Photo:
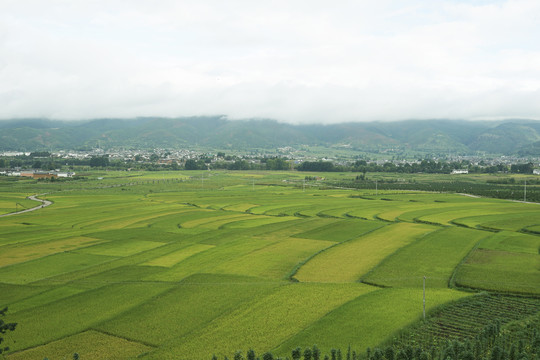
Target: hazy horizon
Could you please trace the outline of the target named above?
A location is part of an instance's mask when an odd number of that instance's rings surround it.
[[[191,116],[144,116],[122,117],[111,117],[107,116],[92,118],[74,118],[68,119],[41,117],[0,118],[0,122],[13,123],[29,121],[44,121],[64,123],[82,123],[107,120],[116,121],[161,120],[178,120],[180,121],[199,118],[203,119],[216,119],[235,122],[268,121],[296,126],[309,125],[341,125],[357,123],[361,123],[368,124],[406,122],[452,122],[457,123],[461,122],[476,123],[490,123],[497,125],[504,123],[522,123],[540,122],[540,119],[530,118],[511,118],[489,119],[469,119],[447,118],[413,119],[415,118],[390,120],[376,120],[354,121],[338,121],[330,122],[318,121],[292,122],[278,119],[268,118],[230,118],[224,115],[193,115]]]
[[[329,3],[322,1],[271,2],[163,1],[157,4],[141,1],[84,1],[78,2],[23,0],[2,2],[0,6],[0,119],[45,118],[56,120],[83,120],[103,118],[212,116],[223,113],[230,119],[270,119],[290,123],[339,123],[355,121],[384,121],[436,119],[488,120],[540,119],[540,32],[537,24],[540,2],[532,0],[425,1],[417,0],[405,2],[394,0]]]

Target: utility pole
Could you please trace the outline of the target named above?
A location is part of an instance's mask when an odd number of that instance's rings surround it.
[[[524,202],[526,202],[526,178],[524,181]]]
[[[423,279],[423,319],[425,322],[425,306],[426,302],[425,297],[425,288],[426,276],[424,276]]]
[[[305,178],[303,181],[303,192],[305,192]]]
[[[378,194],[378,185],[377,180],[375,180],[376,190],[376,197]]]
[[[203,189],[204,187],[204,174],[201,174],[201,185]]]

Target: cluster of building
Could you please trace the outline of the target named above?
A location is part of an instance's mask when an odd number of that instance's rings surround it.
[[[75,172],[63,172],[56,170],[51,171],[33,170],[6,170],[4,171],[0,171],[0,175],[11,176],[23,177],[27,177],[35,179],[43,179],[72,178],[75,174]]]

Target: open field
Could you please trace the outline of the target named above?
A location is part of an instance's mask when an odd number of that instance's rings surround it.
[[[456,194],[387,190],[381,191],[326,188],[323,182],[312,181],[302,188],[303,172],[235,172],[181,171],[177,172],[112,172],[90,173],[82,180],[60,183],[22,181],[0,182],[0,212],[13,211],[16,199],[23,201],[29,194],[44,193],[54,204],[37,211],[0,218],[0,308],[8,306],[7,320],[20,324],[5,342],[12,350],[7,359],[62,359],[76,352],[83,358],[210,359],[213,353],[231,358],[236,350],[270,351],[280,355],[288,355],[293,347],[317,345],[326,353],[332,348],[351,346],[359,350],[377,346],[419,321],[422,313],[422,279],[426,275],[427,311],[436,313],[441,306],[476,298],[461,288],[485,290],[523,296],[524,315],[536,311],[527,302],[531,295],[540,296],[540,205],[465,196]],[[491,303],[510,301],[521,304],[515,297],[502,297]],[[337,179],[346,175],[330,174]]]

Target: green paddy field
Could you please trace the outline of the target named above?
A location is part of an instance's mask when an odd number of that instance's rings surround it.
[[[10,308],[5,320],[19,323],[16,330],[5,338],[11,349],[6,359],[70,359],[76,351],[82,359],[209,359],[213,356],[233,358],[235,351],[253,349],[259,354],[268,351],[281,356],[289,355],[292,348],[316,345],[326,354],[332,347],[345,349],[350,345],[362,351],[389,342],[422,320],[423,280],[426,276],[426,308],[428,316],[440,316],[442,309],[454,306],[462,310],[479,303],[501,308],[496,301],[515,301],[525,317],[540,310],[540,205],[443,193],[337,189],[314,183],[303,187],[305,173],[289,172],[107,172],[90,174],[83,180],[60,183],[0,180],[0,214],[35,206],[26,196],[37,193],[54,204],[36,211],[0,218],[0,308]],[[437,331],[444,335],[460,336],[455,323],[439,321]]]

